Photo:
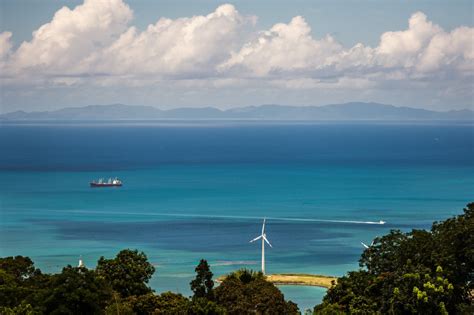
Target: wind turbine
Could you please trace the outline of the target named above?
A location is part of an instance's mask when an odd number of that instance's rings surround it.
[[[249,242],[253,242],[258,240],[261,239],[262,241],[262,250],[261,267],[262,273],[265,274],[265,241],[271,248],[272,246],[268,240],[267,240],[265,232],[265,223],[266,219],[264,218],[263,222],[261,235],[249,241]]]
[[[373,239],[370,245],[370,246],[364,243],[365,242],[360,242],[364,248],[368,249],[374,245],[375,239],[374,240]]]

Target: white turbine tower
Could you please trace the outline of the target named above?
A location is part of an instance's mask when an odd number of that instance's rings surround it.
[[[262,273],[265,274],[265,241],[271,248],[272,246],[268,240],[267,240],[265,232],[265,223],[266,219],[264,218],[263,222],[261,235],[251,240],[250,242],[252,242],[256,241],[260,239],[262,240],[262,250],[261,267]]]

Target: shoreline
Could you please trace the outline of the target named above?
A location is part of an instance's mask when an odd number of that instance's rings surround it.
[[[337,282],[337,277],[329,276],[325,275],[309,274],[293,274],[271,274],[265,276],[266,280],[276,285],[283,285],[306,286],[314,286],[326,288],[329,288],[333,285],[332,282]],[[222,275],[217,278],[216,281],[218,283],[222,282],[226,277],[226,275]]]

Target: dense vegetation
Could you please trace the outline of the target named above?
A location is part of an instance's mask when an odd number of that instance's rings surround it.
[[[127,249],[120,251],[114,259],[99,258],[96,270],[90,270],[84,267],[65,267],[60,274],[44,274],[36,268],[30,258],[21,256],[0,258],[0,314],[119,314],[123,315],[170,314],[299,314],[295,303],[285,301],[282,293],[272,284],[266,281],[261,273],[244,270],[232,274],[224,280],[218,288],[214,288],[213,275],[206,260],[201,260],[196,269],[196,278],[189,284],[194,295],[189,298],[177,293],[167,292],[157,295],[147,284],[156,269],[148,261],[144,253]]]
[[[474,203],[470,203],[464,210],[464,214],[441,222],[435,222],[430,231],[416,230],[406,233],[395,230],[380,238],[376,238],[374,244],[364,251],[360,260],[361,269],[339,279],[336,285],[329,289],[321,305],[316,306],[314,312],[318,314],[474,314]]]
[[[0,258],[0,314],[150,314],[299,314],[297,306],[290,301],[286,301],[278,288],[266,280],[262,273],[249,270],[239,270],[226,277],[218,287],[214,287],[213,275],[206,260],[201,260],[196,269],[196,278],[189,284],[194,296],[188,297],[170,292],[155,294],[147,284],[155,271],[144,253],[129,249],[120,251],[114,259],[100,258],[95,271],[82,267],[65,267],[60,274],[44,274],[36,267],[30,258],[21,256]],[[360,260],[361,270],[350,272],[339,280],[328,291],[321,304],[315,307],[314,314],[474,314],[473,296],[474,290],[474,202],[463,209],[465,213],[442,222],[435,222],[430,231],[414,230],[406,234],[395,229],[385,236],[375,239],[374,244],[364,251]]]
[[[228,314],[299,314],[297,305],[290,301],[286,302],[283,295],[277,287],[271,283],[265,280],[264,275],[260,272],[255,272],[243,269],[233,273],[226,277],[220,285],[215,290],[216,298],[216,302],[220,305],[224,306]]]

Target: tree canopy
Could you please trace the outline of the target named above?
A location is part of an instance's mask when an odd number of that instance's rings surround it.
[[[97,276],[95,272],[85,268],[68,266],[63,269],[61,273],[56,275],[51,276],[49,287],[55,289],[51,290],[41,290],[36,299],[40,298],[42,302],[42,311],[46,314],[100,314],[102,310],[106,307],[111,296],[112,291],[108,283],[102,278]]]
[[[416,230],[406,233],[393,229],[389,234],[375,239],[374,244],[364,251],[360,259],[360,270],[351,272],[339,279],[337,284],[328,290],[322,304],[315,307],[315,313],[330,314],[337,312],[357,314],[474,314],[473,298],[474,288],[474,203],[469,203],[463,214],[443,221],[434,223],[430,231]]]
[[[115,258],[111,259],[106,259],[102,257],[99,259],[96,270],[97,274],[106,278],[110,283],[112,287],[116,292],[120,293],[122,297],[126,297],[134,295],[141,295],[151,292],[151,289],[146,285],[155,271],[155,268],[148,261],[145,253],[134,250],[125,249],[119,252]]]
[[[209,265],[205,259],[201,259],[199,264],[195,269],[196,274],[196,278],[190,282],[191,289],[194,293],[194,298],[206,298],[212,301],[213,297],[213,291],[214,281],[212,280],[213,274],[210,270]]]
[[[0,258],[0,314],[22,314],[26,315],[41,314],[110,314],[133,315],[158,314],[208,315],[260,313],[265,314],[297,314],[296,304],[285,301],[282,293],[272,284],[266,281],[261,273],[245,270],[234,273],[219,288],[214,288],[213,274],[206,260],[201,260],[195,269],[196,277],[189,285],[194,294],[191,299],[180,294],[169,292],[156,294],[146,285],[155,271],[144,253],[127,249],[120,251],[113,259],[99,258],[96,270],[90,270],[84,267],[65,267],[59,274],[42,274],[30,258],[21,256]],[[235,290],[236,298],[230,293]]]
[[[296,305],[290,301],[285,301],[284,296],[278,288],[273,284],[265,280],[264,275],[260,272],[256,272],[249,270],[243,269],[228,275],[215,290],[216,302],[224,307],[228,314],[300,314]]]

